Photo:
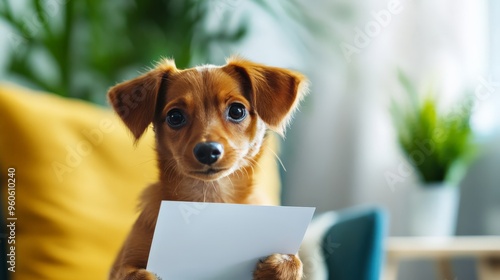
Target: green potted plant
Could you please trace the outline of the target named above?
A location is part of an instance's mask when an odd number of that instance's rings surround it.
[[[391,110],[394,123],[396,128],[399,145],[418,176],[420,186],[411,192],[410,215],[410,231],[417,235],[450,235],[454,233],[459,199],[459,185],[477,152],[472,130],[469,124],[473,106],[473,100],[469,98],[463,99],[446,112],[440,110],[437,94],[431,89],[421,96],[406,75],[399,71],[398,78],[405,91],[401,99],[393,101]]]

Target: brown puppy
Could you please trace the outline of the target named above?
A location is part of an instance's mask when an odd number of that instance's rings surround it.
[[[254,168],[258,163],[263,148],[267,127],[282,134],[299,101],[306,93],[306,81],[303,75],[289,70],[261,65],[237,58],[229,59],[226,65],[219,67],[208,65],[179,71],[172,60],[163,60],[155,68],[139,77],[114,86],[108,93],[109,100],[115,110],[133,134],[137,141],[152,122],[155,132],[159,171],[159,182],[150,186],[144,193],[142,199],[142,212],[134,225],[113,266],[110,276],[112,280],[153,280],[157,277],[145,270],[161,200],[261,204],[267,199],[257,194],[253,185]],[[302,278],[302,264],[297,255],[273,254],[257,265],[253,279],[270,279],[293,280]]]

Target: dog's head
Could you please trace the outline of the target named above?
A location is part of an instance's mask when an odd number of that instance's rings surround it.
[[[215,180],[228,175],[241,168],[253,164],[255,156],[259,153],[267,127],[283,135],[289,120],[299,101],[306,94],[306,79],[299,73],[284,69],[261,65],[237,58],[232,58],[223,66],[202,66],[179,71],[172,60],[163,60],[152,70],[132,80],[121,83],[111,88],[108,95],[110,103],[138,141],[141,136],[152,122],[156,133],[157,148],[160,161],[164,161],[182,175],[206,181]]]

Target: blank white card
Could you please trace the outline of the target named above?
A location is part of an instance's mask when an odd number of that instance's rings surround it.
[[[147,269],[166,280],[240,280],[251,279],[258,260],[274,253],[291,254],[297,253],[315,208],[308,207],[261,206],[251,205],[216,203],[204,203],[169,201],[163,201],[160,210],[150,252]]]

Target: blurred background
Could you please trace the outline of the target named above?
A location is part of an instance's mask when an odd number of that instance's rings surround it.
[[[411,196],[423,184],[435,181],[426,179],[425,170],[413,167],[417,161],[411,147],[403,145],[408,129],[420,123],[410,115],[420,109],[411,107],[432,94],[431,107],[424,107],[422,123],[436,125],[438,116],[448,116],[454,112],[461,117],[460,136],[450,137],[461,140],[456,151],[460,162],[444,166],[444,178],[436,179],[454,184],[459,193],[455,235],[500,235],[500,47],[500,2],[492,0],[431,1],[381,0],[368,1],[324,0],[267,1],[263,0],[155,1],[41,0],[10,1],[1,0],[0,8],[0,79],[71,98],[83,99],[104,106],[106,90],[116,83],[136,76],[161,57],[173,57],[179,69],[206,63],[223,64],[226,57],[234,53],[262,63],[303,71],[311,81],[311,93],[303,103],[282,144],[280,156],[286,169],[282,173],[282,205],[315,206],[318,213],[363,205],[375,205],[385,208],[390,216],[389,234],[397,236],[411,235]],[[438,279],[432,262],[423,260],[403,263],[398,279]],[[454,262],[455,279],[476,279],[474,260],[465,258]]]

